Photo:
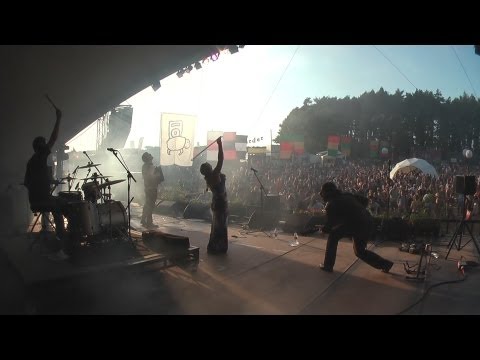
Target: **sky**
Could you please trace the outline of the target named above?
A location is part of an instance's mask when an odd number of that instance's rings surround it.
[[[377,91],[381,86],[390,94],[399,89],[409,93],[418,90],[441,91],[445,98],[454,98],[466,93],[478,97],[480,93],[480,56],[475,54],[473,45],[262,45],[247,45],[236,53],[222,52],[216,61],[205,62],[200,70],[195,69],[179,78],[175,73],[161,80],[161,88],[155,92],[150,86],[122,103],[133,106],[132,127],[124,148],[138,145],[139,139],[143,137],[143,146],[159,146],[161,112],[193,115],[197,117],[195,144],[206,145],[208,131],[227,131],[264,139],[255,146],[270,146],[270,133],[275,138],[283,121],[295,107],[301,107],[306,98],[359,96],[366,91]],[[66,144],[78,151],[95,150],[96,138],[96,126],[93,118],[91,126],[74,137]]]

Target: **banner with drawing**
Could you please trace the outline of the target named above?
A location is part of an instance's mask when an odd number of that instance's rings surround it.
[[[160,140],[160,165],[164,166],[167,165],[192,166],[192,162],[194,146],[194,137],[196,126],[197,117],[192,115],[168,113],[161,113]]]

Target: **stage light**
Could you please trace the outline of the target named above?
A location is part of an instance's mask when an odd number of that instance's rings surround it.
[[[177,76],[180,78],[183,76],[184,72],[183,68],[182,70],[177,71]]]
[[[161,86],[161,85],[160,81],[156,81],[158,82],[155,82],[151,85],[152,89],[156,92]]]
[[[189,65],[189,66],[185,68],[185,71],[186,73],[190,73],[193,69],[192,65]]]
[[[470,160],[473,156],[473,154],[472,150],[468,149],[464,149],[462,153],[463,153],[463,155],[466,159],[467,171],[467,175],[469,175],[469,166]]]
[[[195,69],[198,70],[202,68],[202,64],[201,66],[200,62],[196,62],[195,65]]]
[[[246,46],[244,45],[238,45],[239,48],[242,49]]]
[[[238,51],[238,46],[236,45],[230,45],[229,44],[228,49],[231,54],[237,53]]]
[[[480,55],[480,45],[476,45],[474,46],[475,48],[475,54]]]

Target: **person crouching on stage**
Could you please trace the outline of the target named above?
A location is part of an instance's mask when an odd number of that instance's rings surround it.
[[[374,227],[374,223],[373,218],[367,210],[368,201],[361,200],[359,196],[348,193],[344,193],[337,189],[336,185],[331,182],[327,182],[322,185],[321,195],[326,205],[326,211],[327,221],[321,231],[329,234],[325,254],[324,263],[320,265],[321,269],[328,272],[332,272],[335,262],[338,243],[341,238],[348,237],[352,237],[355,255],[374,268],[380,269],[384,272],[388,273],[393,265],[393,262],[383,258],[377,254],[366,249],[368,240],[373,233]]]

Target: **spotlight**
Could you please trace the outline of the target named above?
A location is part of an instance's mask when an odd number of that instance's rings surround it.
[[[201,62],[196,62],[195,65],[195,69],[198,70],[202,68],[201,64],[199,63]]]
[[[239,48],[242,49],[246,46],[244,45],[238,45]]]
[[[238,51],[238,46],[236,45],[230,45],[229,44],[228,49],[231,54],[237,53]]]
[[[189,65],[189,66],[185,68],[185,72],[188,73],[190,73],[193,69],[192,65]]]
[[[155,82],[151,85],[152,89],[156,92],[161,86],[161,85],[160,81],[156,81],[158,82]]]
[[[177,71],[177,76],[180,78],[183,76],[184,72],[183,68],[182,70]]]

